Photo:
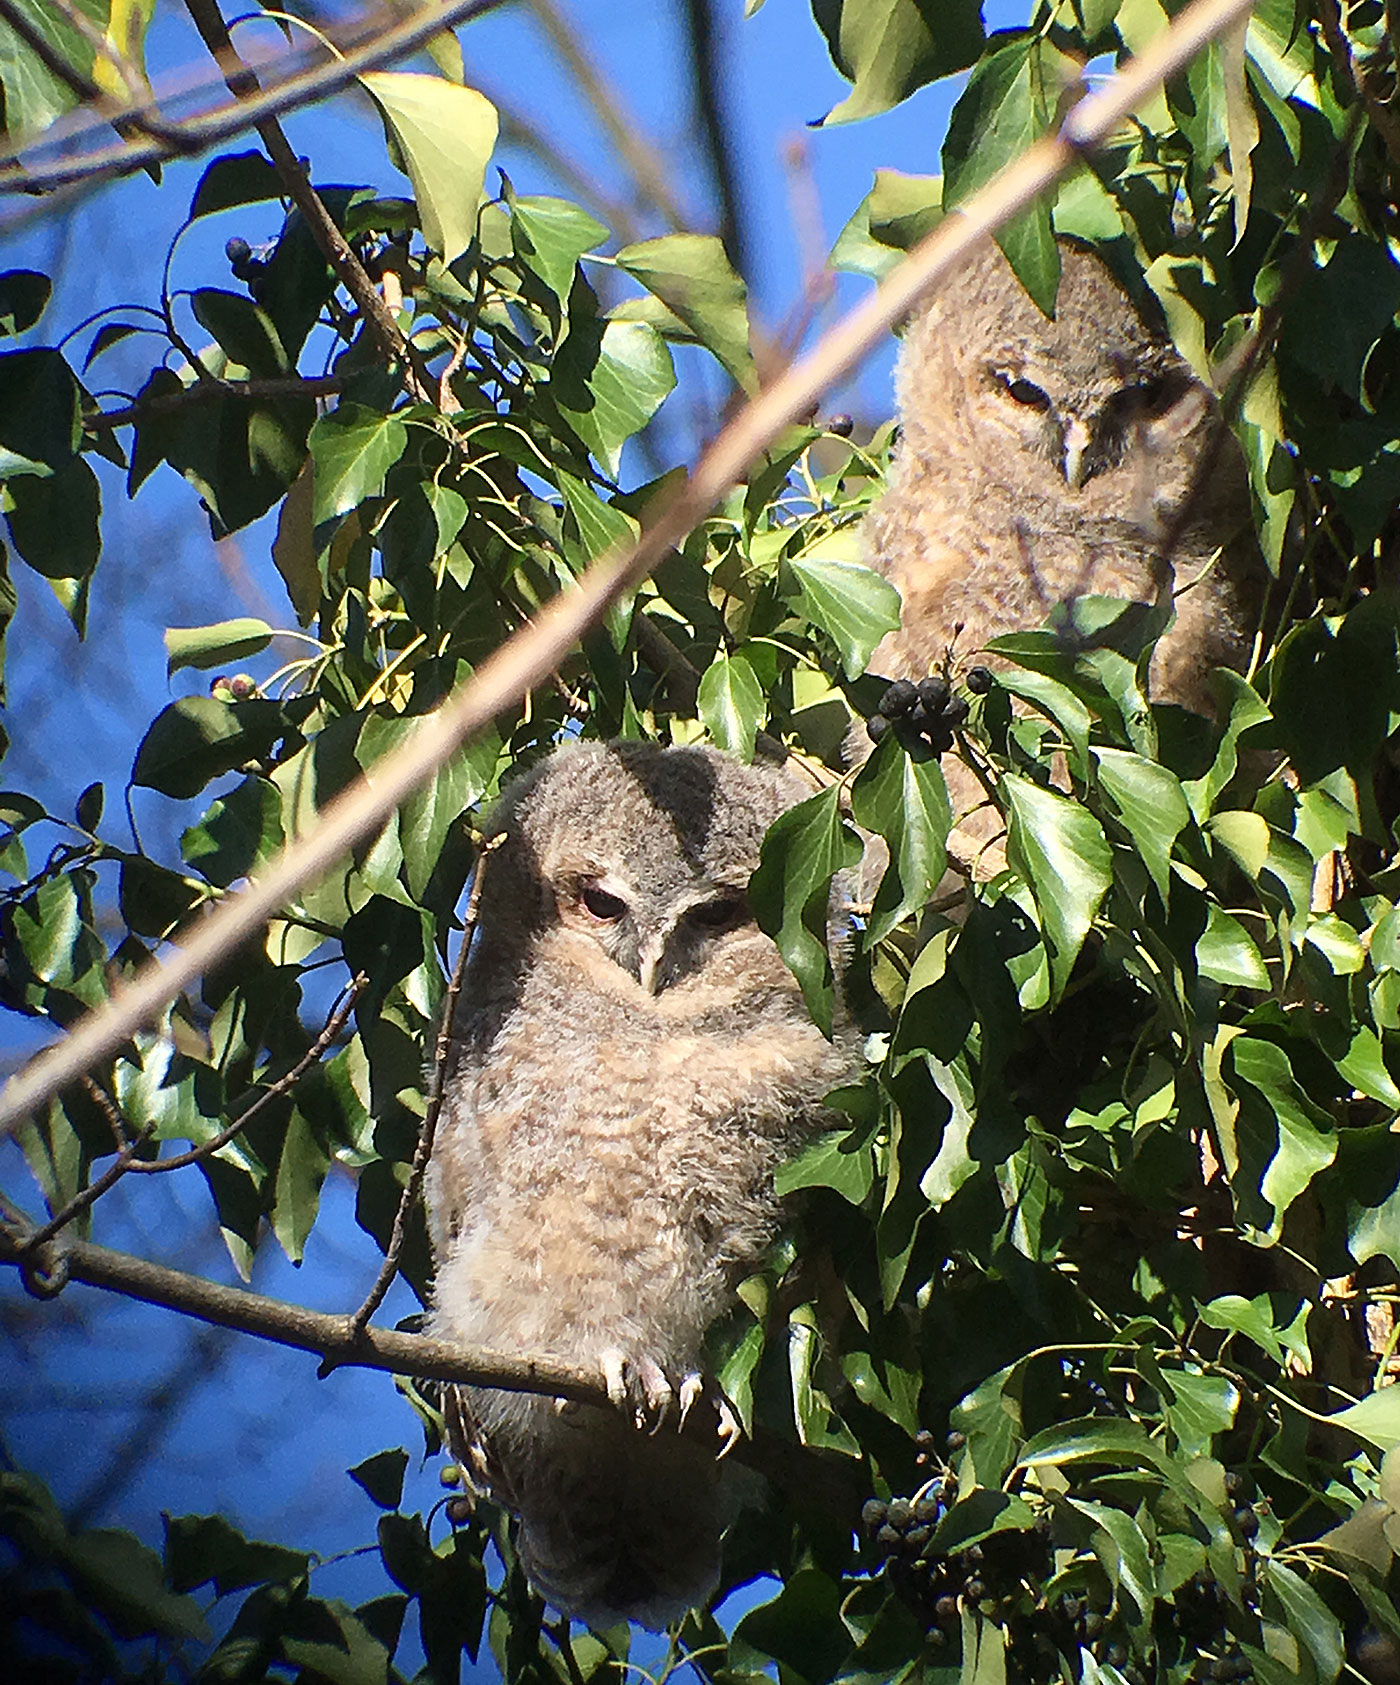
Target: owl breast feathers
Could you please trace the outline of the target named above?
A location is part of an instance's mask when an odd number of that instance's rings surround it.
[[[904,624],[877,649],[872,667],[893,677],[920,677],[1000,635],[1040,624],[1054,606],[1089,594],[1150,602],[1174,591],[1176,621],[1157,644],[1150,675],[1155,695],[1206,713],[1211,709],[1208,675],[1215,666],[1245,666],[1266,576],[1255,544],[1243,460],[1209,393],[1162,334],[1148,325],[1098,256],[1062,240],[1062,272],[1054,319],[1044,317],[992,242],[958,272],[907,331],[896,379],[902,439],[887,492],[866,521],[870,559],[902,592]]]
[[[644,1416],[695,1397],[704,1334],[771,1242],[778,1218],[772,1171],[823,1119],[822,1100],[850,1063],[813,1025],[774,944],[753,924],[744,895],[768,826],[804,793],[778,769],[744,766],[710,749],[583,742],[561,748],[510,787],[485,830],[507,838],[487,862],[477,934],[457,1016],[428,1200],[437,1267],[433,1330],[444,1338],[590,1366]],[[624,1617],[660,1627],[706,1596],[717,1579],[721,1497],[713,1450],[667,1425],[649,1436],[621,1409],[569,1406],[536,1396],[462,1388],[469,1443],[459,1448],[478,1486],[519,1514],[521,1558],[534,1585],[558,1610],[600,1624]]]

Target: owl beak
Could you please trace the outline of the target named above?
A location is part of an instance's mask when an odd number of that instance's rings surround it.
[[[657,995],[664,986],[666,979],[662,966],[665,955],[664,943],[659,941],[646,945],[639,954],[637,976],[642,987],[648,994]]]
[[[1088,453],[1093,441],[1091,430],[1082,420],[1072,419],[1065,428],[1063,442],[1063,471],[1066,482],[1074,490],[1080,489],[1090,476],[1092,464]]]

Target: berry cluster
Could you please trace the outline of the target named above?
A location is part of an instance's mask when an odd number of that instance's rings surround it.
[[[1061,1676],[1064,1657],[1075,1670],[1081,1651],[1117,1669],[1128,1685],[1148,1685],[1156,1661],[1189,1667],[1189,1679],[1203,1685],[1250,1680],[1253,1666],[1238,1644],[1239,1614],[1209,1572],[1198,1573],[1156,1609],[1151,1633],[1155,1656],[1134,1655],[1122,1615],[1102,1574],[1089,1563],[1083,1577],[1056,1575],[1051,1515],[1043,1511],[1031,1529],[997,1531],[964,1549],[944,1555],[934,1545],[937,1527],[957,1495],[957,1480],[934,1452],[931,1434],[917,1435],[918,1464],[938,1471],[911,1496],[868,1500],[861,1513],[865,1534],[893,1589],[923,1626],[929,1648],[938,1652],[955,1643],[963,1612],[970,1609],[1006,1632],[1007,1678],[1014,1685],[1045,1685]],[[1246,1477],[1230,1474],[1226,1486],[1234,1504],[1233,1529],[1244,1554],[1243,1602],[1248,1611],[1257,1610],[1259,1594],[1253,1543],[1261,1522]],[[948,1435],[949,1452],[962,1448],[963,1435]]]
[[[916,682],[906,679],[897,679],[890,683],[879,701],[876,714],[867,721],[867,733],[876,745],[891,729],[906,751],[922,746],[940,755],[953,747],[955,729],[968,717],[969,707],[965,699],[953,694],[946,679],[934,676]],[[986,670],[974,669],[968,680],[980,674]]]

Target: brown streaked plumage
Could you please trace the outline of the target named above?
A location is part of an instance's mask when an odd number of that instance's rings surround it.
[[[772,1241],[778,1218],[772,1171],[823,1120],[822,1100],[850,1063],[813,1025],[774,944],[751,921],[744,895],[768,825],[805,793],[779,769],[745,766],[710,749],[585,743],[560,748],[508,790],[486,828],[508,839],[490,859],[454,1040],[427,1198],[438,1265],[432,1327],[440,1336],[592,1366],[644,1421],[695,1395],[704,1333]],[[457,1448],[478,1486],[519,1514],[521,1558],[534,1585],[557,1609],[601,1625],[623,1617],[660,1627],[709,1595],[717,1576],[720,1496],[714,1449],[675,1432],[675,1415],[649,1435],[622,1409],[556,1406],[553,1400],[484,1389],[460,1389],[468,1443]]]

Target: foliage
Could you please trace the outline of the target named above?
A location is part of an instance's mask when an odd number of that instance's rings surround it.
[[[1090,239],[1159,302],[1178,345],[1203,376],[1230,375],[1282,632],[1248,676],[1220,674],[1215,725],[1146,702],[1144,629],[1111,605],[1075,604],[1080,637],[1038,629],[1001,641],[991,682],[947,675],[969,708],[957,741],[1008,827],[1007,867],[947,908],[932,906],[950,819],[936,756],[888,734],[857,777],[840,775],[843,737],[881,689],[861,673],[894,614],[889,588],[861,567],[857,521],[878,488],[888,446],[796,428],[522,709],[487,732],[274,923],[23,1133],[27,1163],[49,1212],[63,1211],[125,1143],[142,1160],[221,1139],[198,1163],[234,1263],[246,1273],[266,1232],[298,1259],[333,1162],[357,1173],[359,1223],[385,1246],[425,1107],[422,1070],[478,816],[505,779],[566,733],[711,741],[749,758],[765,733],[831,776],[772,831],[752,897],[823,1024],[837,1009],[825,928],[828,884],[876,831],[891,855],[851,967],[870,995],[867,1076],[835,1099],[851,1122],[784,1170],[799,1229],[714,1338],[714,1367],[745,1423],[804,1447],[813,1478],[779,1484],[726,1538],[725,1588],[767,1572],[778,1588],[729,1632],[698,1611],[672,1640],[712,1680],[859,1681],[1337,1679],[1347,1651],[1400,1635],[1393,1585],[1400,1395],[1387,1389],[1400,1244],[1400,951],[1392,729],[1400,716],[1400,609],[1388,585],[1400,445],[1396,169],[1383,118],[1397,73],[1381,7],[1261,1],[1246,37],[1212,45],[1095,158],[1001,235],[1018,274],[1048,307],[1057,285],[1056,231]],[[275,558],[291,603],[287,629],[246,618],[169,632],[170,669],[234,667],[291,629],[297,654],[267,676],[228,675],[158,711],[134,752],[131,783],[192,804],[178,860],[118,842],[98,786],[55,814],[21,790],[0,796],[4,1007],[61,1027],[263,863],[589,563],[635,536],[671,474],[633,482],[638,440],[674,386],[673,345],[700,345],[741,390],[755,383],[741,281],[714,237],[676,233],[623,246],[585,209],[502,181],[477,209],[475,184],[496,127],[479,94],[399,72],[370,79],[418,203],[330,185],[320,197],[362,260],[403,280],[405,332],[445,387],[441,406],[404,392],[293,208],[268,252],[230,242],[235,281],[156,299],[149,374],[120,426],[103,420],[88,371],[137,329],[135,300],[103,308],[86,343],[46,340],[46,278],[21,270],[0,278],[4,506],[14,558],[43,575],[82,631],[116,469],[132,497],[165,464],[189,481],[218,536],[280,509]],[[4,1476],[0,1528],[26,1573],[26,1612],[81,1670],[119,1672],[136,1637],[197,1654],[207,1609],[218,1637],[200,1679],[385,1680],[412,1607],[433,1680],[485,1646],[507,1679],[620,1679],[628,1634],[566,1634],[523,1585],[505,1520],[401,1513],[402,1451],[352,1472],[376,1505],[385,1594],[353,1610],[311,1595],[309,1554],[245,1540],[217,1516],[170,1519],[161,1563],[125,1535],[70,1532],[35,1481]],[[1071,0],[983,42],[975,7],[821,0],[814,12],[854,92],[834,117],[862,116],[975,59],[948,132],[942,182],[881,175],[837,242],[835,261],[873,275],[1054,122],[1080,62],[1144,48],[1168,22],[1156,0]],[[347,1035],[228,1139],[220,1135],[313,1047],[303,1016],[311,968],[368,976]],[[0,24],[10,131],[40,130],[77,97]],[[189,222],[280,196],[285,185],[258,151],[210,162]],[[40,24],[85,75],[97,73],[88,36]],[[400,1263],[422,1292],[427,1250],[417,1227]]]

